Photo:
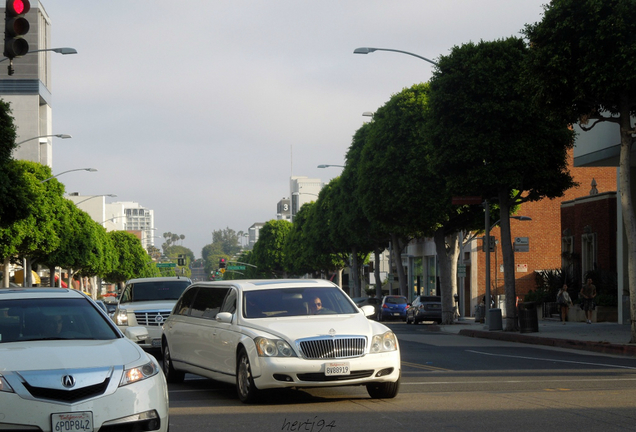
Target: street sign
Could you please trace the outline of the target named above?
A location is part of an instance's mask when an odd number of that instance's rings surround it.
[[[227,265],[227,270],[245,270],[246,268],[246,266],[240,266],[242,265],[235,266],[229,265],[228,267]]]
[[[224,268],[220,268],[219,270],[222,274],[225,273],[226,269]]]
[[[457,276],[460,277],[466,277],[466,265],[458,265],[457,268]]]
[[[156,267],[160,268],[175,267],[176,267],[176,263],[158,263],[157,262]]]

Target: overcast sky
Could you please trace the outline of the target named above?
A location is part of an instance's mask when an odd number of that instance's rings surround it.
[[[429,80],[434,66],[413,56],[390,52],[354,55],[353,49],[366,46],[408,51],[433,60],[464,43],[518,36],[525,24],[540,21],[545,0],[344,0],[338,1],[266,0],[131,1],[41,0],[52,21],[52,47],[75,47],[79,54],[63,56],[53,53],[53,133],[72,134],[72,139],[53,141],[53,174],[76,168],[95,167],[99,172],[71,172],[59,178],[68,191],[84,195],[117,194],[106,201],[134,201],[154,211],[157,236],[168,231],[186,236],[183,244],[200,257],[202,247],[211,242],[213,231],[227,228],[246,232],[253,223],[276,219],[276,202],[289,195],[290,175],[319,178],[326,183],[340,174],[341,168],[317,169],[318,164],[342,164],[355,131],[367,120],[361,113],[378,109],[403,88]]]

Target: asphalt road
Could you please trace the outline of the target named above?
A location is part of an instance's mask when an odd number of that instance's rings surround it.
[[[276,391],[268,392],[261,404],[245,405],[237,399],[234,387],[188,374],[184,384],[170,385],[170,432],[199,430],[214,431],[296,431],[303,432],[416,430],[469,431],[482,429],[489,431],[508,431],[512,428],[527,431],[557,430],[561,432],[586,430],[621,431],[634,429],[636,424],[636,359],[474,338],[432,331],[435,327],[426,325],[408,326],[402,323],[387,323],[398,334],[402,355],[402,380],[400,393],[395,399],[379,400],[370,399],[364,387],[349,387]]]

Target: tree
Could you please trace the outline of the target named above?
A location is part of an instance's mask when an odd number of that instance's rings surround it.
[[[636,2],[632,0],[554,0],[544,7],[544,16],[541,22],[526,26],[525,31],[531,46],[528,64],[528,79],[533,84],[537,100],[541,106],[570,123],[580,123],[583,130],[588,130],[603,121],[617,124],[620,136],[620,154],[619,171],[620,197],[628,250],[628,280],[630,297],[631,343],[636,343],[636,217],[632,193],[631,176],[634,127],[632,118],[636,113],[636,45],[633,38],[636,33]]]
[[[7,227],[16,221],[24,218],[28,216],[31,208],[31,204],[36,198],[35,191],[28,185],[20,164],[15,161],[12,157],[12,153],[16,146],[16,131],[9,103],[0,100],[0,228]]]
[[[452,49],[448,56],[441,56],[430,84],[431,90],[429,98],[430,120],[427,129],[432,145],[436,148],[436,171],[441,174],[449,189],[456,195],[480,196],[489,202],[496,201],[500,208],[500,218],[506,301],[506,330],[516,330],[514,259],[511,237],[509,216],[515,205],[523,202],[562,196],[563,192],[574,185],[567,168],[567,151],[572,147],[573,135],[566,122],[537,107],[523,84],[524,64],[528,49],[520,38],[510,38],[491,42],[469,43]]]
[[[117,253],[116,263],[111,271],[105,275],[105,279],[118,284],[122,288],[125,281],[132,278],[158,276],[159,272],[150,258],[143,248],[138,238],[133,234],[122,231],[112,231],[108,233],[114,249]]]
[[[292,224],[285,220],[270,220],[264,224],[259,233],[259,239],[254,246],[253,251],[253,263],[257,266],[259,276],[267,278],[277,278],[286,276],[284,265],[284,246],[287,236],[291,230]]]

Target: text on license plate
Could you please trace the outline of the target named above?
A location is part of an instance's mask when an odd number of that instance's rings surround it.
[[[350,366],[349,362],[339,362],[335,363],[325,363],[325,376],[346,375],[350,375]]]
[[[153,339],[151,342],[152,347],[161,347],[161,339]]]
[[[79,431],[84,432],[93,432],[93,419],[92,412],[73,412],[69,413],[63,413],[51,414],[52,430],[55,432]]]

